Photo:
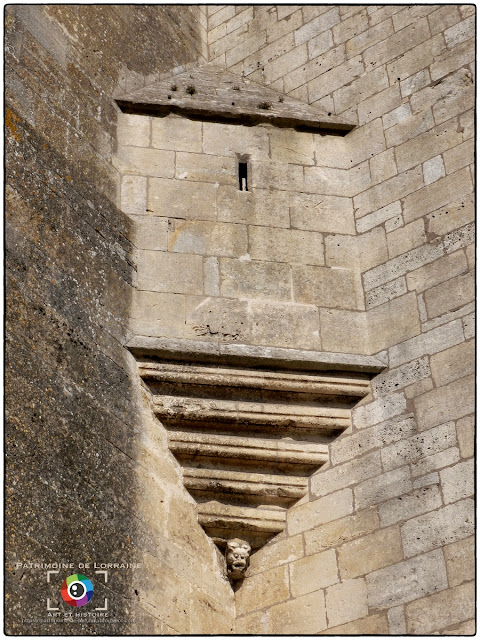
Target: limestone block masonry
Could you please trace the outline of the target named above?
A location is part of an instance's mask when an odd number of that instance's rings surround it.
[[[152,361],[142,358],[139,363],[139,373],[152,393],[152,410],[168,431],[169,448],[181,464],[184,484],[198,504],[199,523],[223,551],[232,539],[241,538],[252,549],[256,550],[285,529],[287,508],[306,495],[308,488],[308,476],[328,460],[328,444],[351,424],[351,407],[370,392],[369,373],[347,371],[331,372],[272,369],[268,358],[257,359],[256,368],[233,366],[231,357],[229,366],[193,363],[195,355],[189,352],[186,362]]]
[[[86,572],[96,588],[90,611],[108,599],[111,615],[108,634],[471,635],[475,633],[473,456],[474,452],[474,74],[476,6],[467,4],[353,5],[50,5],[7,5],[5,12],[6,143],[6,357],[5,628],[8,635],[105,634],[105,624],[46,624],[46,597],[62,605],[57,587],[27,562],[133,562],[142,569],[111,573],[105,586]],[[337,425],[329,434],[314,421],[333,417]],[[339,393],[347,379],[359,394]],[[241,517],[260,514],[252,530]],[[259,538],[268,520],[278,528]]]

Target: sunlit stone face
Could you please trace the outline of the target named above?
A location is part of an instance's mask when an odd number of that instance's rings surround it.
[[[227,571],[229,578],[236,580],[244,577],[245,572],[248,567],[251,548],[250,544],[243,540],[235,538],[227,541],[226,553]]]

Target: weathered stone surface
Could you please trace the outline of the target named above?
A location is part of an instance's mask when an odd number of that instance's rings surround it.
[[[425,354],[434,354],[463,341],[463,335],[461,322],[457,320],[416,336],[406,341],[393,346],[390,350],[390,358],[391,366],[396,367]]]
[[[434,389],[419,397],[414,400],[415,408],[418,416],[419,428],[423,430],[435,425],[460,418],[472,412],[474,400],[474,380],[473,376],[467,376],[440,388]]]
[[[380,609],[388,608],[405,602],[409,602],[443,589],[447,589],[447,576],[443,556],[440,550],[436,550],[373,572],[368,575],[366,579],[368,591],[368,599],[370,606]]]
[[[332,549],[324,552],[308,556],[291,564],[290,569],[290,582],[292,595],[296,597],[325,588],[339,581],[337,563],[335,551]]]
[[[351,490],[345,489],[298,507],[291,508],[287,516],[287,526],[289,535],[293,535],[311,529],[317,525],[329,522],[340,518],[353,512],[353,498]]]
[[[268,570],[277,566],[293,562],[304,556],[302,535],[298,535],[284,540],[274,541],[266,545],[252,556],[249,569],[249,575],[253,575]]]
[[[323,195],[301,194],[291,194],[290,219],[292,228],[329,233],[354,234],[355,231],[352,198]]]
[[[179,293],[199,294],[203,293],[203,264],[201,256],[185,254],[177,254],[146,250],[137,253],[138,273],[138,286],[139,290]]]
[[[459,463],[452,467],[445,469],[440,472],[440,478],[445,505],[473,495],[474,491],[474,468],[473,459],[467,461]]]
[[[142,176],[128,175],[123,175],[121,183],[121,205],[123,212],[131,214],[145,214],[147,206],[147,178]]]
[[[318,591],[313,593],[301,596],[271,608],[268,614],[269,618],[268,633],[277,635],[292,634],[315,634],[320,632],[327,627],[324,599],[323,592]]]
[[[345,580],[340,583],[327,588],[326,593],[327,618],[330,626],[334,627],[366,616],[368,612],[367,597],[367,587],[364,579],[358,578],[354,580]]]
[[[379,522],[376,507],[358,511],[353,515],[344,517],[332,522],[324,524],[318,528],[304,533],[305,543],[305,548],[307,555],[319,552],[342,543],[369,533],[378,528]]]
[[[386,616],[381,614],[372,614],[372,615],[343,624],[336,627],[329,627],[326,631],[320,632],[320,634],[331,635],[331,634],[340,635],[384,635],[388,633],[388,624]]]
[[[464,273],[467,269],[467,263],[463,251],[458,251],[417,269],[407,274],[406,279],[409,290],[415,290],[420,293],[446,280],[445,279]]]
[[[51,5],[43,7],[6,7],[6,128],[13,193],[8,190],[8,337],[7,374],[9,399],[8,458],[18,490],[8,495],[9,543],[19,557],[70,554],[84,561],[94,539],[97,552],[109,556],[113,545],[145,567],[121,583],[112,575],[118,617],[135,619],[135,623],[115,623],[111,630],[125,634],[232,633],[233,596],[218,564],[215,549],[197,523],[194,505],[183,491],[178,467],[168,455],[164,428],[151,424],[148,404],[137,396],[135,363],[122,346],[129,341],[145,353],[154,349],[219,357],[269,367],[301,360],[313,368],[345,369],[350,363],[379,372],[378,358],[362,356],[386,348],[379,360],[392,367],[378,377],[373,401],[358,408],[358,419],[331,448],[331,462],[319,500],[309,495],[291,509],[293,534],[277,538],[239,591],[261,576],[239,616],[236,633],[472,634],[473,594],[462,581],[470,576],[471,515],[460,508],[472,488],[473,419],[463,380],[471,372],[474,292],[467,270],[474,268],[473,156],[473,6],[342,6],[74,7]],[[391,571],[370,586],[367,602],[356,578],[328,586],[326,611],[323,590],[293,596],[286,582],[303,563],[302,536],[308,556],[339,553],[345,572],[367,572],[377,553],[355,551],[401,526],[405,553],[416,557],[368,573]],[[32,600],[33,574],[7,574],[9,602],[25,600],[31,617],[43,617],[39,602]],[[153,98],[168,116],[118,112],[111,97],[128,94]],[[141,263],[131,246],[159,256],[160,265],[147,274],[154,289],[133,291]],[[361,123],[346,136],[293,130],[292,124],[350,126],[343,118]],[[24,625],[19,607],[9,607],[8,633],[45,630]],[[247,192],[238,191],[237,154],[249,155]],[[238,117],[251,126],[200,120],[214,106],[226,117]],[[55,504],[61,541],[45,515],[45,504]],[[323,278],[323,269],[341,270],[348,267],[355,276]],[[296,581],[296,593],[320,579],[304,570],[305,581]],[[51,488],[77,486],[74,503]],[[59,462],[72,458],[70,469],[59,484]],[[28,460],[32,473],[15,475],[19,460]],[[83,521],[83,540],[70,531],[72,521]],[[171,251],[166,252],[166,219],[171,219]],[[442,551],[446,560],[449,590],[440,569]],[[356,497],[373,507],[353,512]],[[397,471],[399,463],[410,468],[411,480]],[[388,560],[388,548],[380,546],[379,557]],[[279,587],[281,602],[268,598]],[[280,586],[269,582],[272,569]],[[271,105],[260,110],[260,97]]]
[[[177,116],[172,114],[164,118],[150,118],[152,130],[152,147],[159,149],[197,153],[202,153],[202,123]]]
[[[236,592],[235,600],[238,614],[242,614],[256,609],[263,608],[273,605],[288,599],[289,595],[288,568],[284,566],[269,570],[269,571],[253,576],[244,582],[241,589]]]
[[[332,309],[320,309],[320,329],[322,346],[325,351],[353,353],[366,353],[369,351],[368,346],[368,320],[365,313],[361,312]]]
[[[458,420],[456,425],[459,447],[462,458],[468,458],[474,456],[474,438],[475,428],[473,416],[467,416]]]
[[[403,559],[403,552],[401,542],[400,531],[398,527],[391,527],[386,529],[382,529],[371,534],[344,544],[338,548],[338,561],[340,576],[342,581],[360,576],[363,576],[375,570],[398,562]]]
[[[312,265],[325,265],[323,242],[323,237],[320,233],[288,229],[273,229],[269,227],[251,226],[249,230],[249,245],[248,252],[253,260],[265,260],[277,262],[286,262],[290,264],[301,263]]]
[[[406,634],[406,622],[404,608],[401,604],[400,606],[394,607],[388,610],[388,623],[389,633],[392,634],[399,635]]]
[[[388,499],[404,493],[408,493],[412,488],[409,471],[409,467],[402,467],[394,471],[387,472],[380,476],[365,481],[357,485],[354,489],[355,501],[358,508],[363,508],[383,502]]]
[[[467,537],[473,533],[473,500],[467,499],[444,508],[412,519],[402,526],[402,539],[405,553],[407,557],[421,553]]]
[[[335,268],[308,266],[294,266],[292,270],[293,284],[293,292],[295,300],[302,303],[320,305],[324,307],[336,307],[346,309],[356,309],[359,305],[359,284],[357,275],[349,268]]]
[[[359,482],[373,476],[379,475],[382,471],[379,452],[374,452],[365,456],[327,470],[325,471],[321,470],[311,478],[310,487],[313,496],[320,497]]]
[[[147,204],[148,212],[168,218],[190,219],[197,220],[216,220],[216,196],[218,188],[217,184],[200,183],[176,180],[150,179]]]
[[[451,279],[446,283],[430,288],[425,294],[425,302],[428,315],[429,318],[435,317],[441,314],[455,309],[466,304],[474,299],[474,273],[461,275]]]
[[[445,546],[444,552],[446,563],[449,585],[453,587],[468,581],[475,579],[475,565],[474,561],[475,549],[474,538],[471,537],[449,545]]]
[[[435,483],[428,486],[423,486],[408,494],[396,497],[379,505],[379,515],[382,526],[386,526],[397,523],[433,510],[441,506],[442,501],[439,487]]]
[[[403,440],[402,441],[383,448],[381,452],[382,465],[385,470],[390,470],[426,457],[453,446],[456,444],[456,434],[454,422],[448,422],[417,435]]]
[[[437,386],[442,386],[474,372],[474,341],[468,341],[436,354],[431,357],[431,365],[433,378]]]
[[[239,257],[246,253],[248,244],[246,227],[242,225],[233,225],[201,221],[190,221],[170,220],[168,227],[168,251],[178,253],[212,256]]]
[[[256,298],[262,298],[287,301],[291,299],[290,268],[289,264],[244,260],[245,261],[222,258],[220,262],[221,294],[227,297]]]
[[[406,609],[407,625],[407,634],[427,634],[435,630],[444,628],[471,618],[474,614],[474,583],[471,582],[418,600],[407,605]]]

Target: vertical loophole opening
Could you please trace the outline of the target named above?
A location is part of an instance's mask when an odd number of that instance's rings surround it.
[[[248,191],[248,166],[246,162],[239,161],[238,166],[238,182],[240,191]]]

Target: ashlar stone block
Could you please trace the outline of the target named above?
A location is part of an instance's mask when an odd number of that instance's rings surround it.
[[[466,274],[457,276],[444,283],[431,288],[425,292],[425,302],[429,319],[435,317],[465,305],[474,300],[475,292],[474,274],[471,272]]]
[[[308,556],[291,564],[290,567],[290,582],[292,595],[296,597],[319,590],[339,582],[336,554],[334,548],[324,552]]]
[[[313,304],[323,307],[334,307],[346,309],[359,309],[360,305],[360,289],[358,277],[350,268],[333,268],[310,266],[293,266],[293,293],[296,301],[307,304]]]
[[[261,608],[265,608],[289,599],[290,595],[289,590],[288,566],[282,566],[251,577],[244,580],[241,588],[236,593],[236,600],[237,614],[246,613]]]
[[[368,534],[379,528],[379,520],[376,506],[367,509],[358,511],[356,513],[322,525],[322,526],[304,533],[305,543],[305,550],[307,555],[318,553],[322,551]]]
[[[316,591],[316,592],[301,596],[271,608],[268,613],[269,618],[268,629],[268,633],[276,635],[316,634],[325,629],[327,625],[323,591]]]
[[[354,216],[352,199],[338,196],[316,195],[300,193],[293,193],[290,198],[290,216],[292,228],[329,233],[335,233],[353,235],[355,232]]]
[[[321,349],[321,343],[319,331],[319,311],[315,306],[307,305],[278,303],[271,301],[252,300],[249,304],[249,311],[248,315],[250,338],[253,344],[269,346],[273,345],[301,349]]]
[[[253,160],[258,160],[269,161],[269,134],[271,127],[265,125],[261,125],[252,127],[246,127],[238,125],[206,122],[203,125],[203,152],[207,154],[236,158],[239,156],[247,156]]]
[[[130,214],[145,214],[147,206],[147,178],[142,176],[130,175],[124,175],[121,179],[121,208],[123,212]]]
[[[475,579],[475,540],[473,536],[463,540],[444,546],[444,554],[446,562],[448,580],[451,587],[467,582],[471,581]]]
[[[364,311],[351,311],[332,309],[326,309],[320,308],[320,329],[323,348],[325,351],[353,353],[361,353],[365,354],[369,353],[367,316]]]
[[[134,114],[119,113],[117,123],[117,141],[119,145],[146,147],[150,146],[150,133],[151,121],[150,117]]]
[[[176,160],[175,177],[179,180],[189,180],[187,181],[231,185],[237,185],[237,162],[235,158],[195,153],[176,152]]]
[[[402,541],[406,557],[411,557],[468,537],[474,533],[474,501],[470,498],[455,503],[438,510],[408,520],[402,527]]]
[[[436,386],[442,386],[474,372],[475,362],[475,348],[474,341],[470,340],[433,355],[431,358],[431,367],[432,373]]]
[[[458,421],[456,425],[459,447],[462,458],[468,458],[474,456],[474,445],[475,425],[473,416],[466,416]]]
[[[329,587],[326,592],[326,599],[327,615],[329,627],[334,627],[351,621],[356,619],[365,617],[368,613],[367,592],[367,587],[364,578],[358,578],[354,580],[346,580],[338,584]]]
[[[415,248],[425,243],[426,240],[424,220],[417,220],[413,222],[393,231],[387,235],[388,253],[390,258],[394,258]]]
[[[350,579],[365,575],[373,571],[398,562],[403,559],[403,553],[399,528],[394,526],[386,529],[381,529],[371,534],[346,543],[338,548],[338,561],[341,580]]]
[[[443,257],[429,264],[414,270],[406,275],[406,279],[409,290],[414,290],[419,294],[451,278],[464,273],[468,267],[464,252],[458,251]]]
[[[118,149],[117,155],[114,158],[114,164],[121,173],[135,175],[168,178],[173,178],[175,170],[175,153],[172,151],[167,151],[148,148],[129,146],[123,146]]]
[[[143,249],[159,251],[166,251],[167,247],[167,240],[168,220],[157,216],[135,215],[129,216],[133,222],[133,244],[139,249]]]
[[[221,281],[220,290],[222,295],[227,297],[260,298],[289,301],[291,297],[291,282],[290,265],[283,263],[266,262],[220,258],[220,275]]]
[[[188,296],[185,303],[185,334],[187,338],[218,341],[249,341],[247,303],[244,301],[218,297]]]
[[[239,257],[246,253],[248,246],[247,231],[245,225],[208,222],[204,221],[190,221],[170,220],[168,227],[168,251],[179,253],[190,253],[200,255],[214,256]]]
[[[474,376],[467,376],[442,387],[436,388],[414,400],[414,405],[417,413],[419,429],[424,430],[436,425],[444,423],[450,420],[455,420],[471,413],[474,405]]]
[[[353,497],[351,489],[343,489],[332,494],[297,507],[292,507],[287,513],[287,525],[289,535],[293,535],[313,528],[319,525],[336,520],[353,512]]]
[[[263,226],[249,226],[249,254],[253,260],[262,260],[278,262],[297,263],[315,265],[325,265],[323,242],[323,237],[320,233],[290,229],[279,229]]]
[[[379,505],[379,513],[382,526],[388,526],[434,510],[441,506],[442,502],[439,486],[434,484],[419,488],[410,493],[396,497]]]
[[[474,581],[415,601],[410,603],[406,606],[407,628],[407,633],[418,635],[429,634],[474,617],[475,613],[475,590]]]
[[[310,482],[311,492],[316,498],[364,480],[375,475],[379,475],[382,471],[379,452],[373,452],[347,463],[325,470],[321,470],[312,477]]]
[[[216,220],[216,197],[218,185],[213,184],[173,180],[155,179],[149,179],[148,211],[159,216],[182,219],[205,220]]]
[[[217,200],[218,220],[223,222],[242,223],[278,228],[288,228],[290,223],[288,194],[283,191],[271,191],[267,189],[256,189],[252,191],[240,191],[237,186],[230,186],[220,185],[217,190]]]
[[[441,550],[436,550],[370,573],[366,578],[369,606],[378,609],[384,609],[400,605],[447,588],[448,584],[444,559]]]
[[[468,497],[472,496],[474,492],[474,461],[471,459],[466,461],[457,463],[453,466],[440,471],[441,486],[445,504],[449,504]]]
[[[163,118],[156,117],[152,119],[152,146],[155,148],[176,151],[182,151],[196,153],[202,153],[202,122],[193,120],[173,114]]]
[[[388,472],[374,478],[369,479],[360,483],[354,489],[356,508],[365,508],[383,502],[401,494],[410,492],[412,486],[410,476],[410,472],[408,467],[401,467],[403,468]]]
[[[368,311],[368,320],[370,329],[369,336],[371,352],[374,353],[408,339],[420,333],[420,320],[416,297],[414,293],[409,293],[383,304]]]
[[[314,134],[297,132],[293,129],[283,128],[270,128],[269,133],[270,141],[271,157],[273,161],[302,165],[313,165],[314,163]],[[316,134],[315,139],[319,137]]]
[[[203,294],[203,260],[201,256],[182,254],[175,254],[158,251],[145,251],[137,251],[138,274],[137,278],[138,288],[142,290],[174,293]]]
[[[415,461],[420,458],[427,457],[456,445],[456,434],[454,422],[448,422],[417,435],[403,440],[383,448],[381,452],[382,463],[384,470],[390,470]]]

